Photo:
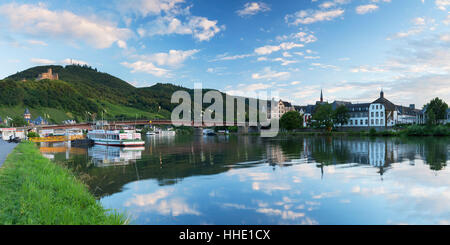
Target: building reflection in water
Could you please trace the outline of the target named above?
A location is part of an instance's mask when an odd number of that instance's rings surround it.
[[[55,143],[44,142],[40,143],[39,149],[42,155],[47,158],[51,160],[55,160],[55,156],[61,154],[65,155],[64,156],[65,160],[69,160],[72,155],[83,155],[87,154],[87,150],[88,149],[84,148],[71,147],[69,143],[67,142],[57,142]]]
[[[142,153],[145,149],[145,147],[115,147],[98,145],[88,148],[71,147],[70,143],[64,142],[59,142],[57,143],[41,143],[39,148],[42,155],[47,158],[53,160],[55,160],[58,155],[60,160],[63,158],[67,160],[76,155],[85,155],[89,157],[91,162],[97,167],[102,167],[122,165],[127,165],[136,161],[142,158]]]
[[[346,165],[342,167],[348,167],[362,165],[366,165],[379,168],[379,174],[382,175],[391,167],[391,164],[406,161],[411,165],[415,165],[415,159],[422,159],[429,165],[432,170],[440,170],[445,166],[448,159],[448,145],[445,141],[441,142],[437,140],[425,140],[421,139],[413,142],[404,142],[399,139],[388,138],[366,139],[366,140],[346,138],[319,137],[315,138],[311,137],[304,138],[279,140],[270,143],[266,145],[266,151],[269,164],[281,166],[289,166],[293,164],[310,163],[314,163],[320,168],[330,165]]]

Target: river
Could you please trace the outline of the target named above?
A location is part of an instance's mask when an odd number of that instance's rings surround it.
[[[65,144],[41,144],[41,151],[43,155],[72,169],[89,187],[105,208],[110,208],[127,213],[132,218],[132,224],[178,225],[211,224],[226,225],[321,224],[325,225],[432,224],[450,224],[450,172],[447,166],[450,162],[450,138],[371,138],[349,137],[305,137],[297,136],[266,139],[252,136],[230,136],[205,137],[184,136],[168,137],[148,136],[145,148],[133,149],[99,146],[88,148],[69,147]]]

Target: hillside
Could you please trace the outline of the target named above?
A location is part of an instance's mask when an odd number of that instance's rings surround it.
[[[10,76],[0,81],[0,117],[6,117],[21,116],[26,107],[30,108],[34,118],[45,113],[50,115],[50,121],[59,123],[61,120],[72,119],[83,121],[95,114],[97,118],[114,119],[155,118],[169,118],[171,109],[175,106],[170,103],[172,92],[182,89],[187,89],[169,84],[159,84],[146,88],[136,88],[123,80],[89,67],[85,66],[69,65],[71,66],[44,66],[34,67]],[[59,80],[55,81],[46,80],[35,81],[39,74],[45,72],[50,68],[59,75]]]
[[[121,120],[141,118],[150,119],[170,119],[170,113],[177,104],[171,104],[171,97],[174,92],[182,90],[187,91],[193,99],[194,90],[171,84],[163,84],[159,83],[150,87],[137,88],[126,82],[109,74],[100,72],[88,66],[70,65],[66,66],[42,66],[34,67],[10,76],[0,81],[0,117],[22,117],[25,108],[29,108],[32,114],[33,119],[39,116],[48,115],[48,121],[52,123],[60,123],[64,120],[74,119],[80,122],[94,119]],[[46,72],[50,68],[59,75],[59,80],[47,80],[35,81],[39,74]],[[213,89],[203,89],[204,94]],[[205,103],[202,108],[209,107]]]

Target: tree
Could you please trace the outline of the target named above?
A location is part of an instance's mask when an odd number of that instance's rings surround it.
[[[298,111],[289,111],[282,116],[280,120],[280,124],[281,128],[291,131],[292,130],[298,129],[302,127],[303,125],[303,118]]]
[[[27,135],[28,138],[31,138],[40,137],[39,134],[38,134],[35,132],[29,132]]]
[[[19,117],[17,116],[12,119],[11,123],[13,127],[20,127],[28,125],[28,124],[23,117]]]
[[[426,105],[427,115],[427,123],[430,125],[435,125],[439,123],[439,121],[447,119],[447,113],[448,105],[442,100],[438,98],[436,98],[432,100]]]
[[[427,122],[426,122],[428,126],[432,126],[437,124],[436,114],[433,109],[429,108],[431,109],[427,109],[426,114]]]
[[[312,118],[313,122],[313,125],[318,128],[325,128],[330,131],[333,126],[333,113],[332,106],[329,104],[320,104],[314,113]]]
[[[350,118],[350,115],[347,107],[343,105],[342,105],[338,107],[337,108],[333,113],[333,116],[332,114],[334,124],[344,125],[347,124]]]

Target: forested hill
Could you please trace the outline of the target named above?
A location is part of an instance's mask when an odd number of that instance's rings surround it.
[[[193,90],[169,84],[157,84],[151,87],[143,88],[137,88],[120,79],[87,66],[70,65],[68,66],[44,66],[34,67],[10,76],[0,81],[0,116],[10,116],[1,114],[1,108],[34,108],[40,112],[39,108],[53,108],[64,112],[74,118],[84,119],[88,115],[103,113],[104,118],[121,118],[150,117],[169,118],[170,112],[176,105],[170,103],[172,93],[179,90],[184,90],[192,94]],[[46,80],[35,81],[39,74],[46,72],[50,68],[59,75],[59,80],[55,81]]]

